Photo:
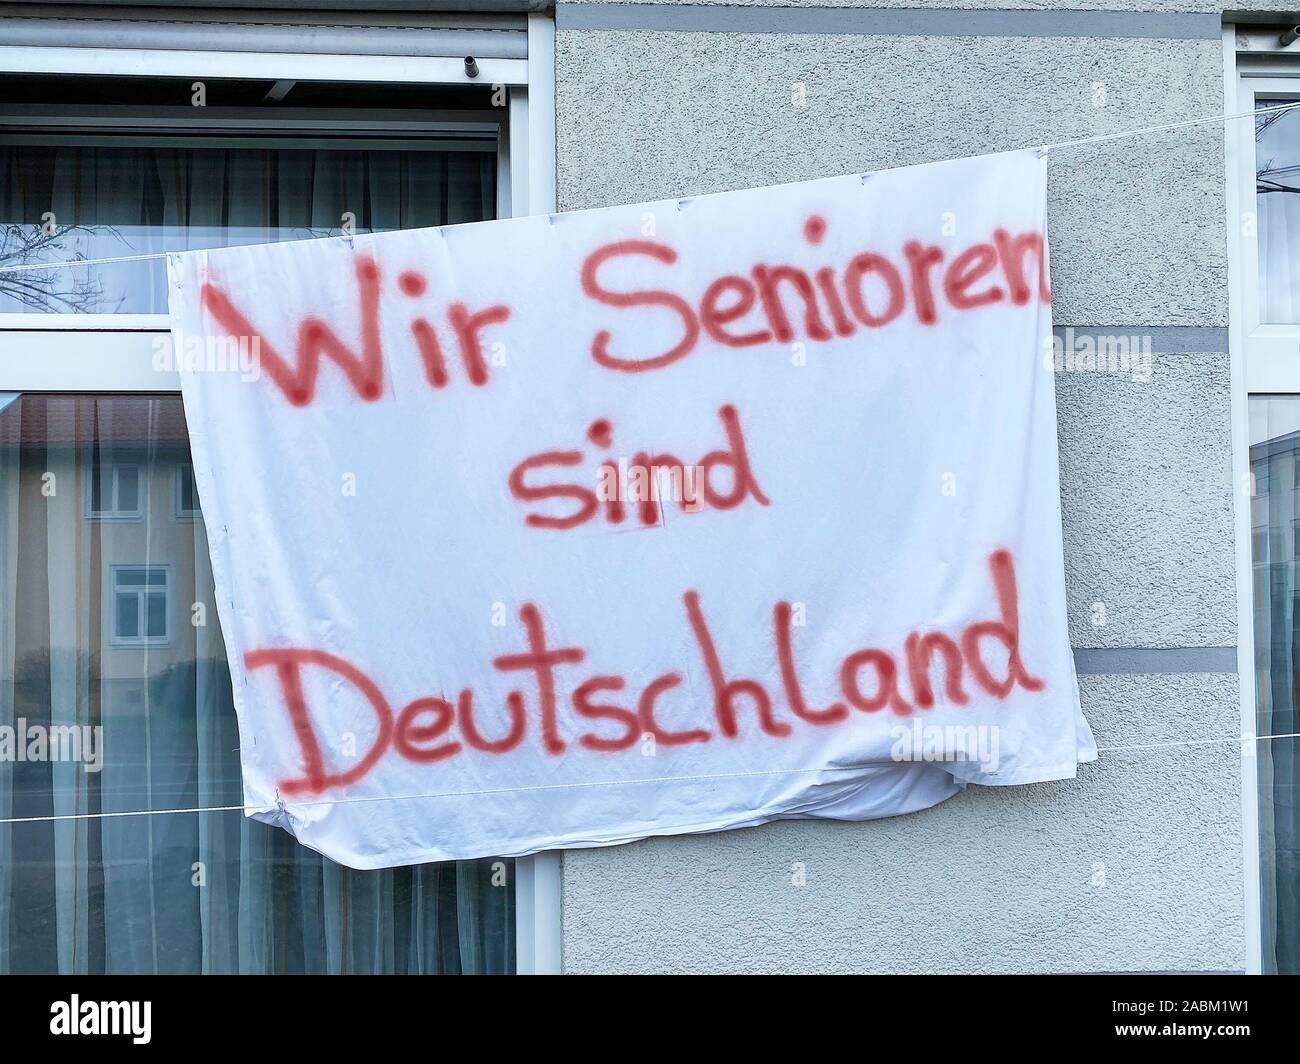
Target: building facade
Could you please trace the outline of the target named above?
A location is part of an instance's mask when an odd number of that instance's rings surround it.
[[[212,591],[188,481],[160,264],[146,261],[0,276],[0,698],[13,721],[103,727],[106,747],[138,752],[91,774],[71,762],[1,766],[0,970],[753,972],[1268,972],[1300,969],[1300,876],[1293,737],[1296,729],[1293,632],[1300,413],[1300,241],[1300,117],[1288,111],[1196,122],[1300,100],[1300,42],[1282,43],[1297,15],[1267,1],[1244,13],[1196,0],[698,3],[282,3],[250,12],[233,5],[8,4],[0,14],[0,266],[424,225],[693,195],[1047,144],[1062,501],[1071,632],[1087,716],[1103,752],[1071,782],[970,790],[924,813],[863,823],[803,822],[448,868],[350,874],[231,811],[139,818],[122,827],[48,817],[145,808],[218,808],[239,792],[218,633],[193,619]],[[50,497],[47,474],[77,487]]]

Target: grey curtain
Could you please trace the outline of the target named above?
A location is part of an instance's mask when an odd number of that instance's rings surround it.
[[[130,142],[106,146],[22,145],[0,147],[0,266],[112,257],[338,235],[346,224],[357,234],[482,220],[495,216],[496,147],[485,143],[483,150],[438,145],[422,148],[276,147],[272,148],[181,146]],[[115,313],[166,313],[166,273],[162,262],[134,262],[80,268],[0,274],[0,312]]]

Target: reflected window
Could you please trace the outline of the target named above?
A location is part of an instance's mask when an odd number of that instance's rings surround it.
[[[140,469],[138,465],[106,461],[97,456],[92,461],[86,480],[86,517],[97,520],[135,520],[141,518]]]
[[[111,615],[113,644],[134,646],[165,645],[169,640],[171,604],[170,599],[170,571],[164,566],[147,566],[113,565],[112,570],[113,601]]]
[[[178,518],[192,520],[199,517],[199,504],[192,466],[187,463],[177,468],[174,480],[174,513]]]

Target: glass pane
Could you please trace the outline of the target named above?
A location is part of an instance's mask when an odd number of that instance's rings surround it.
[[[116,626],[115,633],[118,638],[125,639],[136,638],[139,634],[139,597],[134,593],[121,593],[116,596]]]
[[[122,513],[134,513],[138,511],[140,498],[139,489],[139,471],[136,467],[128,466],[119,466],[116,470],[116,478],[117,492],[115,509]]]
[[[104,499],[112,499],[112,471],[103,467],[100,463],[95,462],[89,475],[90,495],[90,513],[102,513],[105,508]]]
[[[1256,115],[1256,142],[1258,255],[1261,322],[1285,324],[1300,323],[1300,109]],[[1291,102],[1283,100],[1260,100],[1260,107]]]
[[[179,136],[163,141],[121,135],[108,147],[46,142],[0,146],[0,265],[76,260],[341,235],[346,220],[357,234],[483,220],[495,216],[496,143],[457,141],[454,150],[428,142],[420,148],[363,147],[328,140],[295,147],[292,138],[280,138],[281,147],[209,147]],[[0,274],[0,313],[165,313],[166,273],[162,260]]]
[[[146,621],[145,634],[147,638],[154,639],[166,638],[167,633],[167,598],[165,593],[151,592],[145,595],[146,605]]]
[[[1255,493],[1252,503],[1258,734],[1288,736],[1300,731],[1296,700],[1300,671],[1300,543],[1296,533],[1300,519],[1300,494],[1295,487],[1300,469],[1300,396],[1252,397],[1250,404],[1250,455]],[[1292,737],[1258,742],[1263,963],[1266,971],[1300,974],[1300,744]]]
[[[180,495],[178,508],[183,513],[192,513],[198,509],[197,494],[192,467],[187,466],[180,473]]]
[[[180,398],[27,396],[0,408],[0,726],[27,730],[74,727],[81,741],[68,759],[0,760],[0,819],[39,818],[26,823],[0,824],[0,973],[505,972],[514,970],[514,870],[512,861],[457,862],[371,872],[349,871],[298,845],[286,832],[229,812],[90,818],[88,814],[240,805],[239,736],[202,522],[177,520],[170,505],[177,468],[191,460]],[[128,455],[139,466],[138,493],[146,519],[130,522],[86,521],[81,501],[97,453]],[[167,645],[116,645],[113,631],[156,637],[166,628],[157,611],[166,598],[150,580],[169,576],[174,616]],[[47,498],[41,493],[46,471],[76,488]],[[188,623],[193,602],[206,604],[206,625]]]

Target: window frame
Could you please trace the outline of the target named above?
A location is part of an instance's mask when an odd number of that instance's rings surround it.
[[[478,59],[479,77],[468,79],[462,57],[411,57],[376,55],[302,55],[244,52],[193,52],[110,48],[0,47],[0,72],[43,74],[73,73],[102,75],[421,84],[479,84],[506,87],[509,97],[498,118],[497,217],[555,212],[555,22],[550,13],[527,14],[527,59]],[[46,321],[14,323],[15,314],[0,316],[0,392],[177,394],[181,388],[175,370],[153,365],[172,366],[167,316],[112,316],[112,322],[49,322],[72,315],[38,315]],[[515,859],[516,974],[556,974],[562,970],[561,859],[557,850]],[[470,123],[485,121],[483,114],[475,111]]]
[[[467,76],[461,56],[406,56],[377,54],[299,53],[148,48],[0,45],[0,73],[37,73],[48,74],[195,78],[202,80],[232,79],[237,80],[359,82],[406,84],[476,84],[528,86],[533,68],[532,56],[533,20],[537,16],[529,15],[529,59],[478,58],[479,77],[472,79]]]
[[[1248,392],[1259,393],[1300,390],[1300,382],[1295,367],[1300,358],[1300,324],[1273,324],[1262,321],[1258,250],[1258,228],[1255,202],[1256,148],[1253,120],[1237,119],[1233,123],[1241,128],[1227,131],[1229,139],[1236,139],[1235,168],[1228,168],[1227,179],[1237,187],[1240,207],[1235,233],[1237,267],[1235,280],[1229,282],[1237,288],[1236,313],[1247,358],[1246,372]],[[1255,66],[1237,65],[1233,97],[1228,100],[1230,113],[1251,112],[1277,103],[1300,101],[1300,62],[1290,75],[1279,73],[1280,65],[1274,62]]]

